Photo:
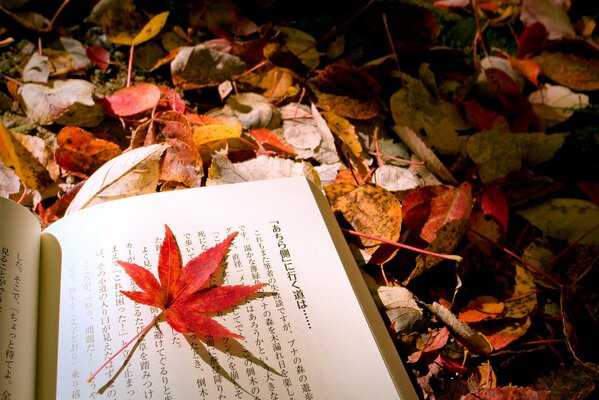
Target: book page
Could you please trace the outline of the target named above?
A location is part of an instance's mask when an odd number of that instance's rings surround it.
[[[10,399],[34,399],[35,377],[38,292],[38,277],[40,242],[40,226],[36,217],[26,208],[8,199],[0,197],[0,397]]]
[[[62,254],[57,361],[56,398],[75,398],[246,399],[316,399],[413,398],[413,387],[397,388],[394,372],[406,373],[393,347],[386,361],[382,356],[319,208],[310,185],[305,178],[286,179],[183,190],[125,199],[90,207],[53,224],[46,232],[57,238]],[[91,384],[86,379],[149,322],[160,311],[131,301],[119,291],[135,289],[133,282],[115,261],[122,260],[139,264],[156,274],[158,252],[166,223],[175,235],[185,262],[222,240],[231,232],[238,232],[227,256],[225,266],[214,279],[216,283],[227,285],[269,283],[263,293],[214,318],[232,331],[243,335],[245,339],[189,338],[174,332],[165,321],[152,328],[136,346],[131,346],[104,369]],[[379,327],[389,345],[390,340],[378,315]],[[58,265],[49,263],[42,268],[58,270]],[[360,277],[354,263],[349,267]],[[345,244],[345,259],[350,253]],[[404,389],[407,397],[399,396]]]

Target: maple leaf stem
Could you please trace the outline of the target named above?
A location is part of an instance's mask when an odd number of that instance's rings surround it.
[[[132,44],[130,48],[130,51],[128,64],[127,77],[126,87],[129,87],[131,83],[132,70],[133,66],[134,45]]]
[[[162,314],[162,312],[152,319],[148,325],[147,325],[141,330],[115,353],[100,366],[87,380],[88,383],[92,382],[102,369],[116,358],[116,357],[141,336],[145,334],[151,327],[155,325],[158,319]]]
[[[362,233],[355,231],[343,228],[341,228],[343,232],[377,241],[397,247],[427,255],[428,255],[448,260],[452,260],[458,262],[462,262],[462,257],[457,255],[436,253],[401,243],[389,240],[383,238],[368,234]]]

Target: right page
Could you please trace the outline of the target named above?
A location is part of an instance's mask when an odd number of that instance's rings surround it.
[[[56,393],[56,398],[150,398],[195,399],[231,398],[360,399],[415,399],[416,395],[324,197],[304,178],[291,178],[175,191],[124,199],[91,207],[62,219],[46,230],[46,242],[55,240],[58,250],[45,260],[43,269],[60,278],[60,305],[57,309],[57,327],[48,326],[48,337],[58,336],[58,346],[53,357],[43,358],[49,369],[57,362],[56,387],[38,388],[38,393]],[[164,322],[155,327],[135,346],[131,346],[104,369],[92,383],[85,382],[88,377],[160,311],[134,302],[120,294],[120,290],[135,290],[134,284],[115,261],[122,260],[140,264],[156,274],[158,251],[166,223],[175,235],[185,262],[222,240],[232,231],[239,232],[228,253],[225,265],[214,282],[229,285],[267,283],[264,293],[214,318],[233,332],[243,335],[245,339],[189,338],[175,332]]]

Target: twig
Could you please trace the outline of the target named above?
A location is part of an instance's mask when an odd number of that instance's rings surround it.
[[[344,228],[341,228],[343,232],[345,232],[357,236],[381,242],[389,245],[419,253],[440,258],[448,260],[452,260],[460,263],[463,259],[461,256],[449,254],[445,254],[437,253],[418,248],[401,243],[389,240],[373,235],[362,233]]]

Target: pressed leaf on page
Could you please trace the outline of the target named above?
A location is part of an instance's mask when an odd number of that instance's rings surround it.
[[[137,291],[121,291],[125,296],[138,303],[162,309],[163,311],[129,342],[109,359],[108,363],[125,348],[163,318],[176,331],[185,335],[192,335],[196,334],[208,336],[236,338],[244,337],[229,330],[211,317],[213,313],[226,310],[253,295],[267,284],[243,285],[209,286],[211,277],[220,265],[237,233],[232,233],[220,243],[206,250],[183,266],[181,253],[173,233],[169,227],[165,224],[165,236],[160,248],[158,264],[158,279],[147,269],[137,264],[121,261],[117,262],[141,290]],[[93,380],[99,371],[88,380]]]

